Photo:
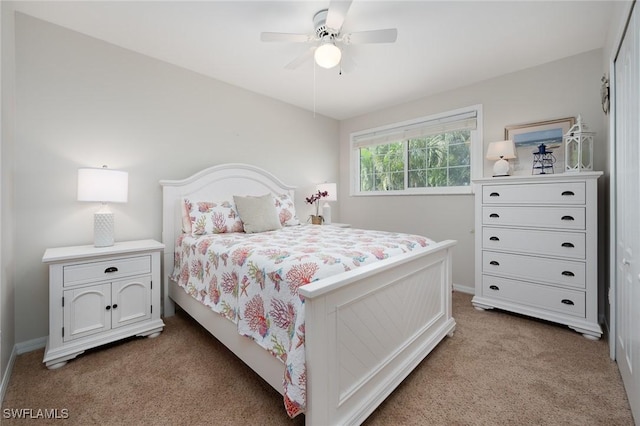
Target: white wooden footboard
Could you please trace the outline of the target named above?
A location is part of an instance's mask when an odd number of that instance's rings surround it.
[[[353,271],[347,279],[342,275],[333,279],[329,278],[302,287],[298,290],[305,298],[306,357],[307,365],[307,400],[306,423],[311,425],[360,424],[447,334],[452,334],[456,324],[451,315],[452,308],[451,253],[456,241],[443,241],[430,250],[417,256],[412,253],[396,258],[381,268],[377,265],[366,266]]]

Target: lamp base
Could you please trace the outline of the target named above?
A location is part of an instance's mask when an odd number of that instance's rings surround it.
[[[501,158],[501,159],[497,160],[494,165],[493,168],[493,177],[496,177],[509,176],[510,168],[509,162],[507,160]]]
[[[114,216],[112,212],[96,212],[94,215],[94,247],[109,247],[114,245]]]
[[[331,224],[331,208],[330,206],[326,201],[322,207],[322,216],[324,220],[324,224]]]

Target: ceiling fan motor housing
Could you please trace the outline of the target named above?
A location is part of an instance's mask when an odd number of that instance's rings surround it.
[[[321,40],[327,36],[334,36],[338,33],[335,33],[330,29],[326,26],[326,20],[328,12],[328,9],[324,9],[319,11],[315,14],[313,18],[313,22],[315,30],[316,37]]]

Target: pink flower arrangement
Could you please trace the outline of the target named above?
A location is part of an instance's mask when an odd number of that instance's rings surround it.
[[[328,191],[322,191],[318,190],[317,193],[313,194],[309,197],[305,198],[306,202],[310,204],[314,204],[315,202],[316,212],[315,216],[319,216],[319,201],[320,199],[328,196],[329,195]]]

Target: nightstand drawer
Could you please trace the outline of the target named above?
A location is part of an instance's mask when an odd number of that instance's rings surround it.
[[[537,254],[545,256],[558,256],[577,259],[585,259],[586,252],[585,245],[585,233],[573,232],[546,231],[489,227],[482,227],[482,245],[483,249],[499,251],[512,251],[525,254]]]
[[[482,269],[483,273],[521,279],[582,289],[586,289],[586,266],[584,262],[554,259],[538,257],[527,255],[520,255],[488,251],[483,251],[482,256]]]
[[[147,255],[133,257],[119,258],[111,260],[63,266],[63,286],[68,287],[92,282],[116,279],[128,276],[135,275],[149,274],[151,271],[151,257]]]
[[[562,229],[566,229],[585,230],[585,207],[516,207],[498,206],[483,206],[483,224],[489,225],[500,226],[539,227]]]
[[[574,205],[585,204],[586,198],[585,184],[582,182],[569,182],[565,183],[544,184],[546,183],[526,184],[500,185],[484,185],[482,189],[483,203],[488,204],[533,204],[537,205],[542,204],[567,204]]]
[[[584,318],[585,316],[585,293],[583,292],[535,284],[489,276],[483,276],[483,294],[488,297],[514,302],[520,304]]]

